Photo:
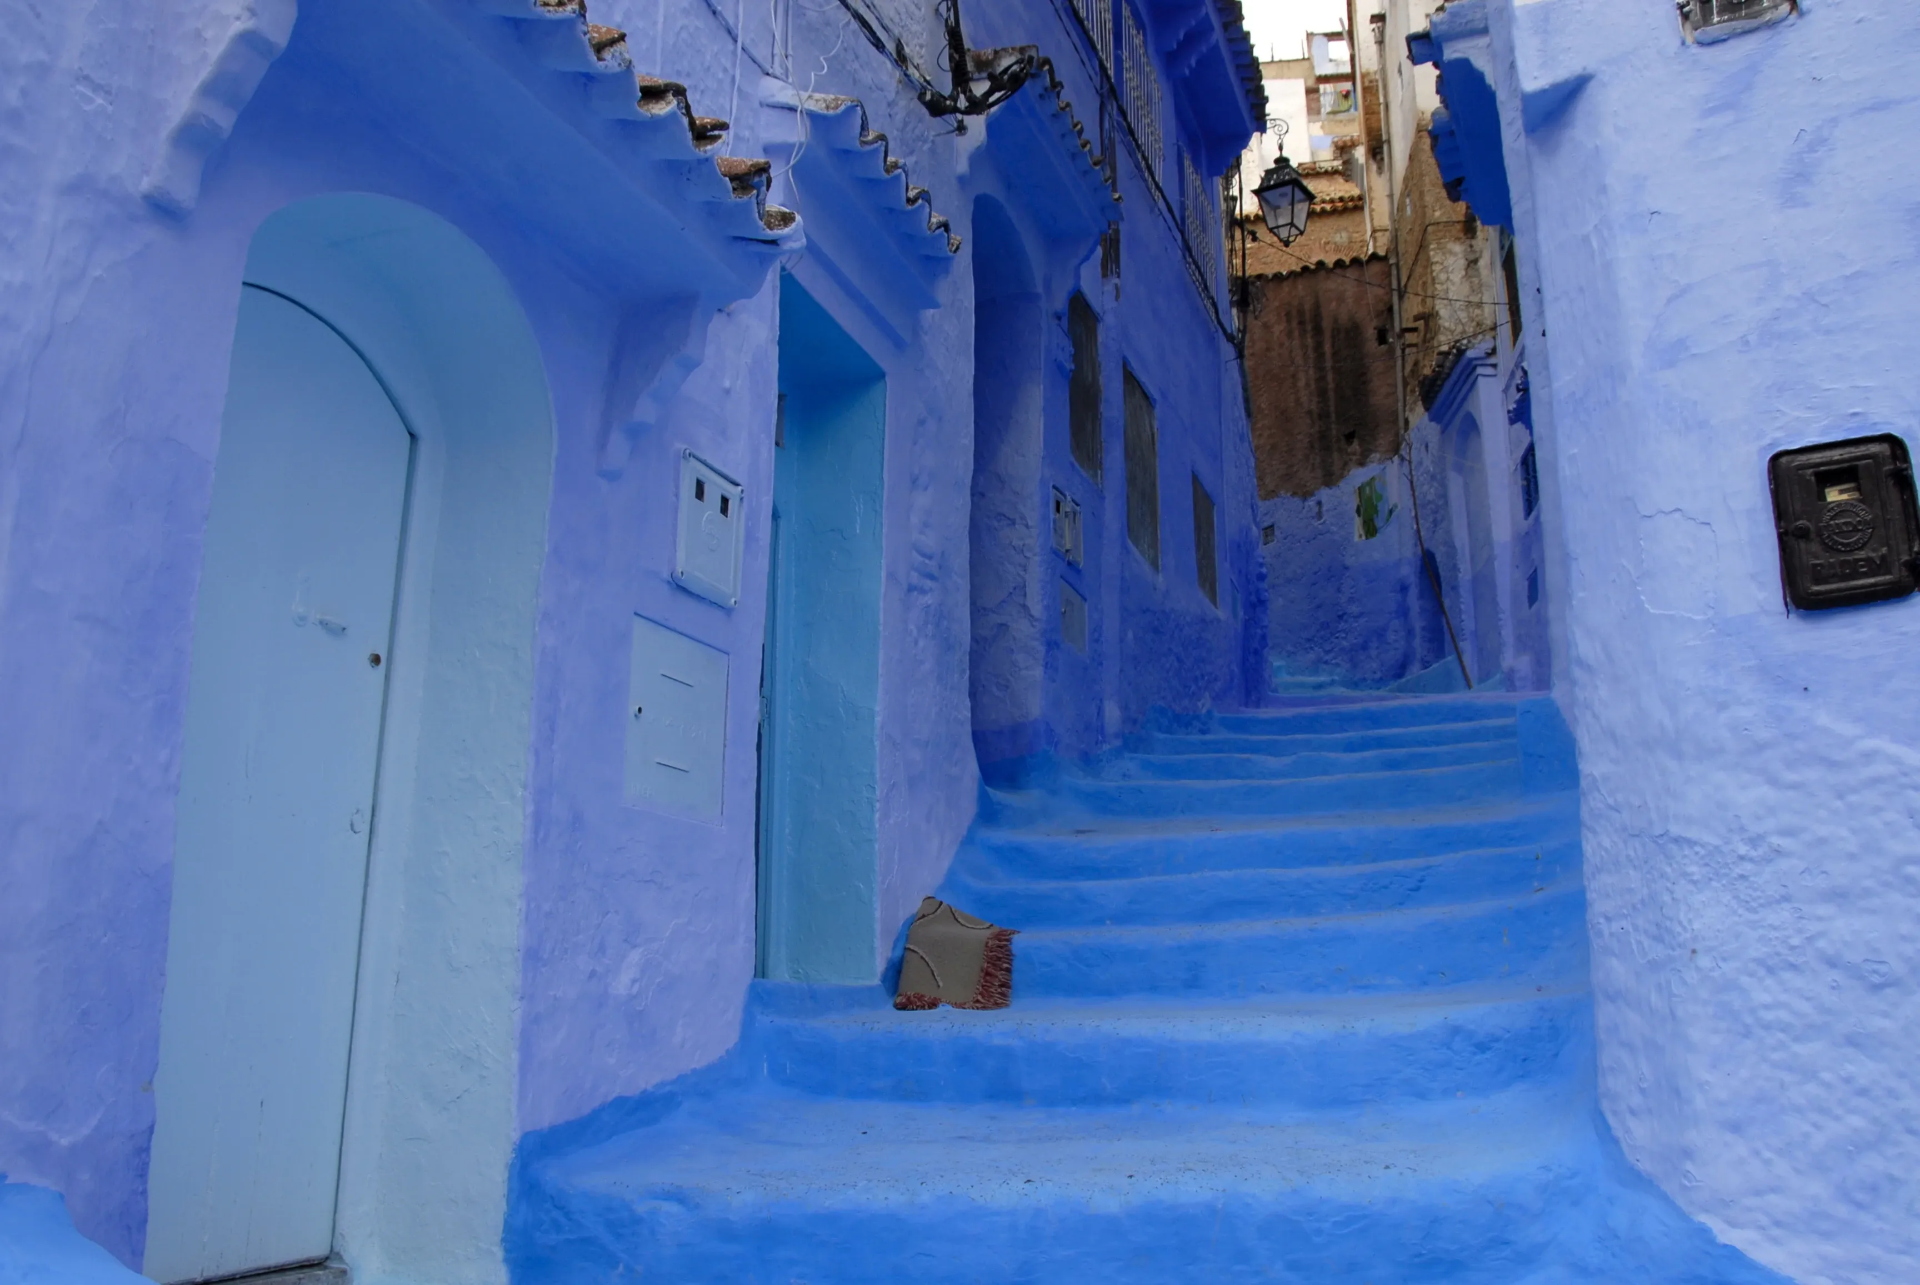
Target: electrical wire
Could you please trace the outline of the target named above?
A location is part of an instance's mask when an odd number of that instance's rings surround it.
[[[770,177],[788,176],[795,196],[799,195],[797,178],[790,176],[811,143],[811,119],[805,105],[806,98],[812,95],[818,77],[829,73],[829,60],[838,53],[843,43],[851,18],[842,18],[835,43],[827,53],[817,56],[819,71],[810,72],[808,86],[802,97],[801,107],[797,113],[800,138],[793,155],[786,165]],[[811,6],[801,5],[813,12],[825,12],[829,5],[816,9]],[[801,204],[796,200],[796,208]]]

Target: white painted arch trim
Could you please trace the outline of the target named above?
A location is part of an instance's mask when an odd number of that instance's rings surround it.
[[[294,298],[335,327],[367,360],[417,439],[403,554],[362,935],[335,1240],[360,1285],[383,1281],[491,1285],[506,1280],[501,1245],[515,1118],[522,881],[538,587],[544,557],[554,447],[552,406],[535,336],[504,278],[472,241],[435,215],[392,198],[346,193],[297,202],[267,219],[252,242],[244,279]]]

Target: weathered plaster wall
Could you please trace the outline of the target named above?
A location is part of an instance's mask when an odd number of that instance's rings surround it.
[[[394,934],[367,951],[363,987],[390,988],[368,1048],[411,1049],[433,1075],[351,1100],[341,1239],[363,1279],[498,1279],[496,1196],[511,1139],[714,1060],[734,1042],[753,961],[753,754],[772,474],[777,286],[687,248],[687,225],[653,199],[648,171],[620,170],[567,119],[578,95],[540,96],[502,66],[535,63],[519,36],[455,2],[340,0],[321,6],[163,3],[130,11],[39,7],[20,14],[0,55],[0,208],[17,232],[0,249],[0,450],[0,813],[9,897],[0,902],[0,1170],[64,1192],[80,1229],[132,1263],[141,1244],[179,740],[199,559],[237,298],[253,232],[278,209],[329,192],[371,192],[415,204],[474,242],[526,314],[551,398],[553,440],[528,710],[525,780],[467,779],[498,810],[524,809],[518,889],[472,867],[470,835],[447,832],[416,852],[367,921]],[[1129,222],[1121,289],[1100,278],[1093,241],[1048,213],[1049,184],[989,158],[969,177],[956,139],[840,17],[795,4],[777,31],[767,6],[738,8],[741,41],[715,9],[601,0],[593,20],[627,28],[637,64],[688,83],[697,109],[735,121],[727,151],[751,156],[796,118],[767,104],[766,68],[805,88],[856,94],[964,237],[973,184],[1021,201],[1044,282],[1044,488],[1068,472],[1061,310],[1076,285],[1103,309],[1109,473],[1088,521],[1094,654],[1079,670],[1058,663],[1057,597],[1044,596],[1052,721],[1062,753],[1095,751],[1156,706],[1233,705],[1257,693],[1263,598],[1252,533],[1253,482],[1236,372],[1140,175],[1122,168]],[[977,787],[967,692],[972,280],[964,252],[920,303],[863,269],[857,239],[825,227],[792,272],[887,374],[873,969],[917,900],[937,884],[974,810]],[[672,819],[620,801],[630,628],[639,612],[728,653],[730,668],[724,815],[717,825]],[[728,612],[669,583],[680,448],[691,447],[747,485],[747,543],[740,605]],[[1125,543],[1118,389],[1128,362],[1160,401],[1163,570],[1152,574]],[[1220,507],[1221,606],[1206,603],[1194,581],[1189,477],[1198,473]],[[981,13],[979,44],[1029,37],[1059,49],[1057,14],[1011,3]],[[658,356],[693,372],[619,454],[605,444],[628,427]],[[260,90],[207,106],[236,82],[206,73],[240,48]],[[815,193],[781,175],[776,199],[832,222]],[[1093,81],[1062,56],[1070,94],[1095,119]],[[153,174],[168,178],[168,214],[138,195]],[[466,896],[485,891],[519,903],[472,916]],[[178,170],[170,135],[211,164]]]
[[[1392,281],[1388,259],[1382,255],[1340,266],[1249,279],[1246,356],[1253,409],[1252,433],[1261,498],[1311,496],[1364,466],[1398,452],[1402,438],[1394,367]]]
[[[1274,528],[1274,539],[1262,547],[1268,578],[1270,654],[1279,675],[1300,679],[1332,679],[1353,688],[1381,688],[1452,657],[1439,610],[1421,564],[1405,457],[1397,456],[1361,467],[1310,497],[1279,496],[1260,502],[1262,524]],[[1425,422],[1410,437],[1420,491],[1422,530],[1448,591],[1460,583],[1460,567],[1450,535],[1451,520],[1443,501],[1446,474],[1436,428]],[[1366,539],[1357,512],[1361,487],[1372,486],[1379,497],[1375,536]]]
[[[1579,739],[1603,1105],[1631,1158],[1726,1239],[1803,1282],[1906,1282],[1920,1253],[1920,1092],[1910,1068],[1920,1009],[1920,825],[1908,800],[1920,745],[1920,696],[1911,661],[1918,600],[1791,616],[1783,612],[1764,462],[1782,447],[1873,432],[1920,432],[1920,365],[1914,361],[1913,319],[1920,278],[1910,251],[1920,207],[1911,169],[1884,159],[1920,127],[1920,10],[1859,0],[1810,0],[1784,25],[1709,46],[1686,46],[1665,0],[1538,0],[1490,5],[1526,290],[1544,301],[1527,342],[1551,341],[1531,359],[1547,504],[1562,514],[1555,587],[1569,645],[1562,693]]]
[[[603,727],[592,644],[617,631],[641,595],[617,592],[640,554],[607,514],[669,508],[638,476],[611,485],[592,471],[618,381],[610,353],[635,310],[690,294],[699,259],[653,252],[677,236],[673,223],[426,6],[344,4],[305,15],[184,217],[161,214],[137,195],[221,36],[202,6],[149,6],[128,26],[79,11],[42,11],[14,25],[6,84],[58,87],[36,106],[16,97],[7,116],[6,194],[21,235],[0,252],[1,309],[14,359],[5,364],[0,642],[6,794],[5,1002],[0,1014],[0,1168],[64,1191],[82,1231],[137,1262],[145,1215],[144,1189],[179,733],[198,559],[241,272],[254,230],[273,212],[304,197],[345,190],[387,193],[438,214],[475,242],[503,273],[537,335],[559,435],[559,505],[541,638],[523,637],[542,668],[532,783],[538,796],[558,756]],[[375,1150],[343,1191],[341,1234],[367,1277],[427,1270],[449,1279],[498,1276],[498,1211],[515,1113],[516,1016],[549,1021],[547,998],[569,981],[531,967],[521,1014],[514,1013],[518,886],[500,918],[453,913],[476,882],[470,833],[452,831],[408,857],[411,883],[396,910],[401,934],[367,957],[388,970],[398,1005],[384,1015],[428,1039],[410,1042],[440,1061],[430,1078],[394,1084],[364,1123]],[[658,909],[702,945],[676,955],[685,975],[731,966],[736,998],[750,968],[750,844],[741,841],[731,870],[722,859],[653,873],[672,896],[595,894],[614,938],[624,916]],[[553,873],[572,857],[543,822],[571,801],[549,790],[527,852],[527,947],[537,959],[571,925]],[[725,991],[693,985],[681,1008],[706,1020],[675,1039],[655,1039],[654,1078],[718,1053],[734,1037]],[[415,985],[426,975],[488,979],[505,959],[508,981],[497,1004],[473,1009]],[[600,617],[567,595],[564,569],[610,556]],[[485,1238],[454,1244],[436,1207],[462,1204]],[[519,780],[465,780],[513,813],[523,806]],[[165,56],[129,62],[100,52],[121,38]],[[521,1092],[544,1089],[551,1050],[520,1074]],[[616,967],[601,971],[600,993],[630,1005]],[[612,829],[652,830],[649,819],[609,809]],[[632,1041],[606,1055],[626,1075],[637,1061]],[[598,1050],[585,1043],[571,1053],[591,1072]]]

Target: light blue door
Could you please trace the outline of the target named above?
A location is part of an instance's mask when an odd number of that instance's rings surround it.
[[[761,968],[775,979],[834,984],[864,984],[877,976],[878,796],[877,718],[883,581],[882,542],[886,392],[883,371],[811,296],[789,278],[783,278],[780,299],[779,376],[784,425],[776,455],[773,505],[780,517],[770,573],[761,803]]]
[[[243,292],[199,587],[178,807],[144,1271],[159,1281],[199,1279],[326,1257],[331,1246],[362,904],[411,438],[395,409],[358,354],[321,320],[285,298],[251,287]]]

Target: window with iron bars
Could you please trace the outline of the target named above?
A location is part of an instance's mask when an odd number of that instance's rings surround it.
[[[1123,2],[1120,7],[1123,70],[1127,120],[1143,154],[1142,159],[1156,182],[1164,186],[1164,138],[1162,94],[1142,23],[1130,5]]]
[[[1113,70],[1113,23],[1112,0],[1073,0],[1073,7],[1082,24],[1091,37],[1101,66],[1111,77]]]
[[[1183,223],[1184,235],[1206,279],[1205,285],[1208,290],[1217,289],[1218,267],[1215,230],[1218,225],[1209,186],[1194,165],[1191,157],[1183,147],[1181,151]]]

